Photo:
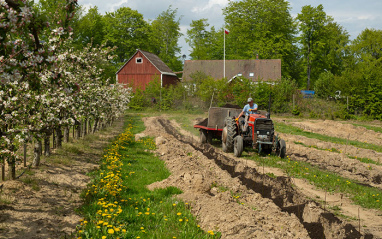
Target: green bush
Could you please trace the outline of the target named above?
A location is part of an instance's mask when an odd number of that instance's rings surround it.
[[[142,110],[146,107],[148,106],[148,102],[144,93],[144,91],[139,88],[138,88],[131,99],[130,103],[129,104],[130,108],[134,109],[135,110]]]

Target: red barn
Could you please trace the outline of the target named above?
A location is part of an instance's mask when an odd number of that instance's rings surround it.
[[[144,51],[138,49],[135,53],[116,73],[116,79],[118,83],[123,84],[127,87],[132,87],[134,92],[139,88],[145,90],[146,85],[152,80],[156,79],[160,80],[162,87],[165,86],[178,83],[179,79],[173,71],[155,54]]]

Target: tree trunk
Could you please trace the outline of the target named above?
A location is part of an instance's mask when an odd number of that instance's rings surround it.
[[[50,137],[52,133],[52,131],[50,130],[46,132],[46,136],[44,138],[44,155],[48,157],[51,155],[50,146]]]
[[[41,139],[37,139],[36,143],[34,147],[34,154],[33,165],[34,167],[38,167],[40,164],[41,155],[42,151],[42,144]]]
[[[67,143],[69,142],[69,128],[70,130],[69,126],[65,126],[64,129],[64,142]]]
[[[26,164],[27,158],[26,159],[27,149],[27,143],[24,143],[23,148],[23,155],[24,167],[27,167],[27,162]]]
[[[80,122],[76,121],[75,126],[76,124],[76,139],[79,139],[81,136],[81,126]]]
[[[1,175],[2,175],[1,178],[2,176],[2,181],[5,181],[5,162],[3,162],[3,164],[1,166],[1,172],[2,170]]]
[[[54,129],[52,133],[53,135],[52,134],[53,139],[52,140],[53,144],[52,148],[55,149],[56,147],[56,140],[55,133]]]
[[[307,90],[310,90],[311,70],[311,61],[310,56],[311,52],[311,48],[312,47],[308,46],[308,50],[307,63]]]
[[[89,118],[88,123],[88,134],[89,134],[93,131],[91,130],[92,128],[91,121]]]
[[[56,131],[56,146],[57,148],[61,148],[62,146],[62,140],[63,136],[62,134],[61,127],[59,126],[55,129]]]
[[[83,125],[83,136],[84,138],[87,134],[87,119],[85,119]]]
[[[97,129],[98,125],[98,120],[99,122],[98,118],[96,118],[93,126],[93,133],[95,133]]]
[[[16,179],[16,169],[15,167],[16,159],[15,157],[11,157],[8,162],[9,178],[9,179],[14,180]],[[10,148],[10,150],[14,152],[14,150],[15,150],[13,145],[11,145]]]
[[[9,179],[11,180],[15,180],[16,178],[15,160],[13,157],[8,163],[9,169]]]

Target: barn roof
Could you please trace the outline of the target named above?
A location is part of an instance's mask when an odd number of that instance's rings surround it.
[[[121,71],[128,62],[139,52],[141,52],[151,63],[154,66],[162,73],[160,74],[171,75],[176,76],[176,75],[160,58],[156,55],[152,53],[138,49],[137,50],[132,56],[116,73],[117,74]]]
[[[275,81],[281,78],[281,59],[253,59],[251,60],[226,60],[226,78],[231,79],[237,76],[242,76],[248,79],[255,81],[260,80],[269,81]],[[220,79],[223,78],[224,60],[186,60],[184,65],[183,76],[183,80],[191,80],[191,74],[198,72],[202,72],[216,79]]]

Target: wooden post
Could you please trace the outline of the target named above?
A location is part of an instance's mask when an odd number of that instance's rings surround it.
[[[2,181],[5,181],[5,161],[4,161],[1,166],[2,171],[1,176],[2,174]]]
[[[347,111],[349,111],[349,97],[347,95]]]
[[[214,91],[213,93],[210,104],[210,109],[212,106],[214,95]]]
[[[361,228],[360,215],[360,208],[358,208],[358,213],[359,227],[359,232],[361,235]]]
[[[27,146],[26,142],[25,144],[24,142],[24,152],[23,150],[24,156],[24,167],[27,167],[26,160]]]
[[[54,129],[52,130],[53,132],[52,136],[53,134],[53,141],[52,148],[55,149],[56,147],[56,143],[55,134],[55,130]]]

